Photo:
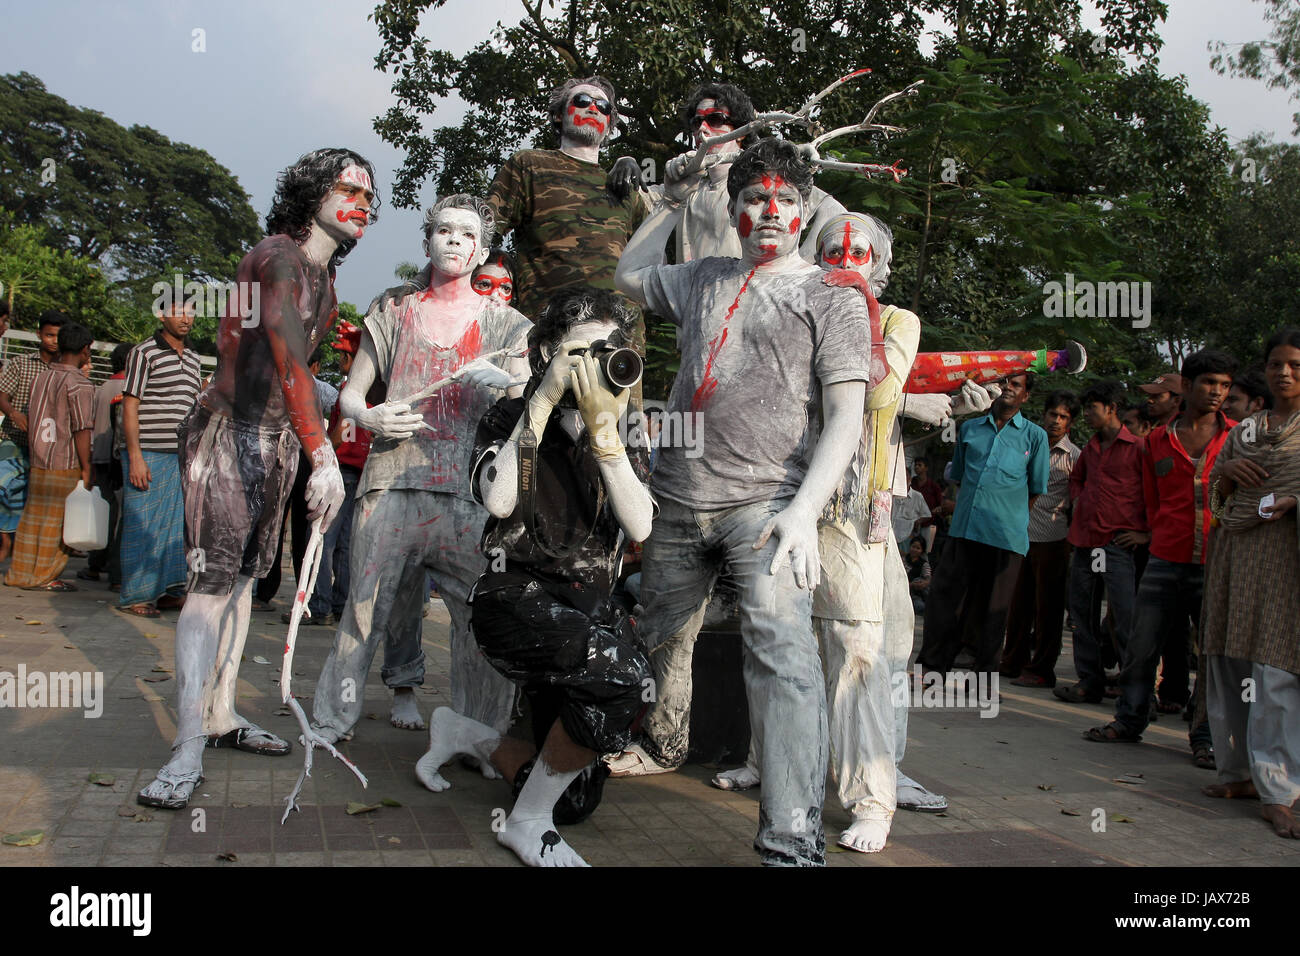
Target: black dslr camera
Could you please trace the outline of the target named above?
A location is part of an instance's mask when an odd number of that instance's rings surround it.
[[[602,370],[609,390],[616,392],[636,385],[642,378],[644,367],[641,357],[632,349],[613,345],[604,340],[596,340],[589,348],[575,349],[569,354],[578,355],[590,353]]]

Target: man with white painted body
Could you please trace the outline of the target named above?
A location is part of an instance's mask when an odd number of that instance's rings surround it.
[[[472,497],[468,466],[478,420],[514,381],[517,395],[528,376],[527,351],[528,319],[493,296],[480,295],[472,287],[472,273],[489,255],[494,231],[493,210],[481,199],[462,194],[443,198],[426,213],[424,249],[432,260],[429,287],[394,300],[381,295],[365,317],[361,346],[340,399],[342,415],[374,436],[356,493],[348,602],[313,698],[313,729],[330,742],[350,736],[362,714],[365,682],[375,651],[384,643],[383,680],[394,692],[391,722],[400,729],[425,730],[413,692],[424,680],[424,655],[420,647],[427,571],[433,578],[450,615],[452,705],[458,712],[503,731],[508,727],[515,689],[485,661],[469,633],[467,597],[484,564],[478,545],[486,515]],[[364,398],[378,375],[387,383],[387,401],[368,409]],[[430,385],[454,376],[456,380],[411,405],[405,400]],[[485,357],[505,349],[505,356]]]
[[[188,597],[176,626],[177,732],[171,760],[136,798],[143,805],[177,809],[185,807],[201,776],[204,743],[270,755],[288,754],[291,745],[240,716],[234,708],[238,670],[249,622],[254,579],[265,577],[276,554],[285,502],[292,487],[300,444],[313,468],[306,492],[310,517],[327,529],[342,506],[343,480],[326,432],[315,385],[307,366],[308,356],[328,335],[338,315],[333,283],[336,266],[355,246],[377,209],[371,165],[355,152],[323,148],[303,156],[280,176],[264,239],[242,259],[236,273],[240,295],[233,296],[218,331],[218,367],[184,425],[179,464],[185,501],[185,541],[188,565]]]
[[[862,441],[841,485],[823,513],[818,535],[824,576],[813,600],[813,622],[822,646],[826,672],[831,750],[840,801],[855,819],[838,841],[844,847],[870,853],[884,848],[896,804],[933,813],[945,810],[948,802],[905,775],[899,767],[906,746],[908,707],[906,696],[894,692],[894,682],[905,676],[913,644],[914,616],[907,579],[890,520],[893,498],[907,487],[898,416],[903,413],[902,389],[918,349],[921,322],[914,313],[887,305],[877,313],[889,372],[868,394]],[[856,272],[873,311],[879,308],[874,301],[887,285],[892,257],[892,234],[882,222],[868,215],[848,213],[830,220],[819,235],[818,262],[825,268]],[[746,789],[760,783],[757,755],[762,742],[753,734],[747,766],[715,775],[712,783],[722,789]],[[925,399],[911,409],[919,419],[933,424],[947,417],[948,396],[906,396]],[[983,389],[972,385],[958,401],[959,409],[989,401]]]
[[[657,698],[643,725],[643,744],[633,752],[675,768],[685,761],[693,646],[714,584],[724,569],[738,586],[745,676],[751,720],[766,744],[761,753],[766,779],[755,846],[767,865],[823,865],[824,833],[821,820],[827,755],[826,705],[821,667],[811,624],[811,593],[820,578],[816,522],[859,444],[869,367],[870,325],[861,294],[824,284],[821,271],[798,256],[799,229],[813,170],[792,144],[770,139],[750,148],[732,163],[728,182],[732,221],[740,236],[741,259],[716,257],[670,266],[662,265],[666,241],[680,222],[681,209],[662,205],[642,225],[619,264],[617,279],[621,291],[677,324],[683,361],[668,401],[668,414],[702,416],[704,454],[691,457],[684,448],[661,446],[651,486],[662,508],[644,551],[642,570],[643,625],[655,672]],[[826,422],[818,439],[812,423],[820,412]]]
[[[712,146],[701,170],[687,177],[686,169],[704,140],[730,132],[754,120],[755,110],[749,96],[730,83],[711,83],[698,86],[684,102],[680,115],[684,132],[696,148],[670,160],[665,169],[665,183],[648,187],[651,206],[681,207],[681,219],[676,232],[676,259],[678,263],[715,256],[741,258],[741,246],[728,212],[727,179],[731,164],[744,148],[758,141],[756,135]],[[805,205],[800,253],[807,261],[815,260],[819,230],[833,217],[845,212],[845,207],[830,195],[814,186]],[[614,183],[627,179],[638,183],[641,170],[630,157],[623,157],[610,172]]]

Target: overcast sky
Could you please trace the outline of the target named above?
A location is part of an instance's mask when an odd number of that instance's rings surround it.
[[[375,27],[366,18],[375,5],[367,0],[224,0],[204,3],[193,0],[82,0],[6,3],[0,39],[0,73],[30,72],[41,78],[49,90],[74,104],[98,110],[123,125],[148,125],[173,139],[205,149],[238,177],[260,218],[268,211],[277,172],[310,148],[350,146],[373,161],[384,200],[402,156],[374,133],[371,120],[390,106],[390,77],[373,69],[379,42]],[[1211,105],[1213,119],[1236,141],[1259,129],[1291,141],[1292,115],[1300,106],[1260,82],[1216,76],[1208,67],[1210,40],[1240,42],[1267,36],[1261,4],[1247,0],[1171,0],[1159,65],[1166,74],[1186,74],[1191,94]],[[421,259],[418,211],[398,210],[386,201],[381,216],[338,272],[338,297],[364,308],[374,294],[393,283],[394,264]],[[461,53],[486,37],[496,20],[517,21],[521,11],[517,0],[450,0],[444,9],[425,16],[425,34]],[[205,30],[206,53],[193,52],[193,30]],[[438,125],[459,122],[457,108],[438,114]],[[420,196],[425,206],[434,199],[431,185]]]

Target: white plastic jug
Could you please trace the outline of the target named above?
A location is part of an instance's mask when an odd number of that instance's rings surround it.
[[[88,491],[80,480],[76,487],[66,498],[63,531],[64,544],[71,549],[86,551],[100,550],[107,546],[109,525],[109,504],[101,495],[98,488]]]

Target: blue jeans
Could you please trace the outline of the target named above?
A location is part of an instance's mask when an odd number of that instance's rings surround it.
[[[1189,620],[1195,625],[1199,620],[1203,588],[1204,566],[1198,563],[1174,563],[1152,556],[1143,575],[1138,594],[1136,616],[1118,680],[1120,696],[1117,702],[1115,720],[1131,733],[1139,734],[1148,726],[1151,700],[1155,689],[1157,662],[1171,634],[1187,632]]]
[[[355,494],[362,472],[344,465],[340,468],[345,490],[344,500],[337,518],[324,537],[320,566],[314,590],[309,602],[311,617],[318,618],[331,613],[341,617],[346,604],[349,588],[349,559]]]
[[[1107,639],[1100,611],[1103,592],[1114,615],[1120,660],[1125,660],[1125,648],[1131,640],[1135,602],[1135,573],[1133,552],[1112,543],[1106,545],[1094,559],[1093,548],[1075,547],[1070,564],[1068,605],[1075,628],[1073,639],[1073,653],[1076,672],[1084,693],[1101,700],[1105,689],[1105,673],[1102,661],[1101,642]],[[1095,562],[1100,570],[1092,570]]]
[[[769,501],[722,510],[699,511],[665,499],[643,553],[641,599],[646,612],[641,622],[655,676],[655,701],[643,724],[646,749],[663,765],[679,767],[687,757],[692,686],[692,650],[719,572],[726,571],[738,590],[744,655],[743,671],[754,738],[761,741],[762,777],[759,829],[754,845],[765,863],[784,865],[824,865],[824,832],[821,819],[828,759],[828,733],[824,678],[811,620],[812,592],[798,587],[788,565],[776,575],[768,574],[777,544],[775,536],[758,552],[752,548],[766,522],[789,502]]]

